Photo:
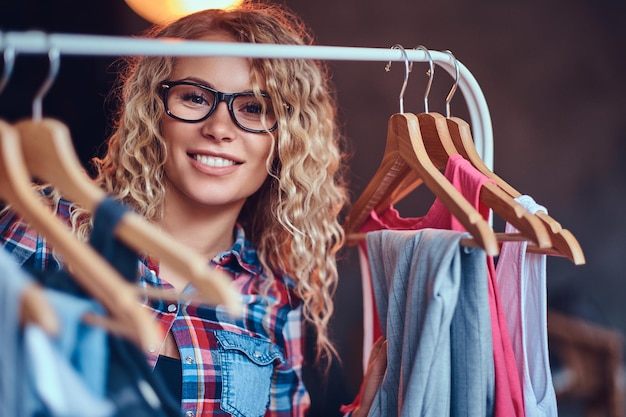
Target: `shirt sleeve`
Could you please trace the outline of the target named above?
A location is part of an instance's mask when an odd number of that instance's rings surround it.
[[[8,210],[0,216],[0,244],[6,251],[10,253],[19,265],[31,267],[35,270],[57,270],[61,269],[61,263],[54,255],[52,249],[43,235],[42,235],[24,219],[19,214],[12,210]],[[55,207],[53,213],[59,221],[69,226],[71,209],[71,203],[65,200],[61,200]]]

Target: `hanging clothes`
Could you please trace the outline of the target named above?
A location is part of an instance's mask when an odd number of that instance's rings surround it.
[[[495,265],[492,257],[487,257],[487,272],[486,276],[488,299],[487,307],[491,324],[493,354],[492,359],[495,375],[495,381],[494,416],[499,417],[524,416],[523,394],[504,314],[504,309],[499,298],[495,280]],[[440,200],[436,199],[426,215],[418,218],[402,218],[394,207],[390,207],[379,215],[373,211],[359,231],[365,233],[375,230],[389,229],[394,230],[417,230],[425,228],[433,228],[465,231],[459,221],[454,218]],[[490,180],[474,168],[469,162],[459,155],[452,155],[448,160],[444,175],[482,215],[486,220],[489,216],[489,208],[480,202],[480,189],[483,183]],[[370,274],[366,270],[361,273]],[[379,331],[373,331],[374,336]],[[365,315],[373,312],[364,312]]]
[[[549,361],[547,321],[546,254],[527,253],[528,242],[504,242],[496,267],[496,278],[501,301],[507,307],[505,314],[520,379],[523,389],[525,412],[527,417],[558,417],[557,403]],[[536,203],[532,197],[524,195],[515,199],[531,213],[542,211],[547,213],[547,209]],[[513,233],[518,231],[513,226],[507,223],[504,231]]]
[[[165,382],[160,378],[161,374],[155,374],[147,363],[145,353],[128,340],[114,335],[110,335],[108,341],[109,348],[111,352],[107,382],[107,394],[114,402],[117,408],[116,417],[178,417],[182,415],[180,400],[176,400]],[[120,203],[112,198],[105,198],[96,209],[94,213],[94,225],[88,242],[128,281],[135,283],[137,279],[137,265],[139,261],[138,255],[131,249],[114,236],[113,231],[122,218],[129,210]]]
[[[109,364],[109,351],[106,331],[101,327],[89,325],[83,322],[83,316],[88,313],[100,315],[104,314],[102,307],[94,301],[47,288],[46,293],[48,301],[52,304],[61,323],[61,334],[51,338],[38,327],[29,324],[24,331],[24,348],[28,377],[32,382],[33,391],[27,404],[31,404],[25,416],[74,417],[103,417],[116,416],[116,408],[106,393],[107,368]]]
[[[3,310],[0,334],[3,341],[3,353],[0,357],[0,409],[3,416],[96,417],[113,417],[115,409],[105,395],[105,377],[108,352],[106,345],[106,335],[103,329],[82,323],[82,318],[85,313],[101,314],[102,310],[97,303],[50,289],[45,290],[46,298],[63,324],[60,333],[51,337],[34,324],[26,324],[24,328],[20,328],[18,317],[22,293],[25,287],[34,282],[34,278],[20,268],[13,258],[4,251],[0,251],[0,269],[4,272],[0,282]]]
[[[73,390],[66,395],[56,392],[43,398],[50,400],[67,398],[73,401],[65,407],[53,402],[55,408],[44,415],[52,417],[94,416],[135,417],[181,417],[180,404],[173,401],[171,395],[148,364],[144,353],[129,340],[104,332],[103,328],[90,326],[89,329],[98,329],[103,335],[102,340],[96,344],[100,349],[82,348],[75,337],[65,344],[66,355],[69,349],[73,360],[83,354],[87,363],[98,363],[101,348],[107,353],[102,360],[101,374],[102,391],[110,410],[111,414],[66,414],[82,409],[73,397],[79,391]],[[42,237],[35,238],[31,230],[9,211],[2,220],[5,224],[5,249],[15,251],[17,260],[23,262],[23,269],[32,272],[33,277],[51,292],[55,292],[60,297],[65,297],[65,301],[58,303],[59,314],[65,326],[76,323],[71,329],[79,325],[82,314],[75,313],[73,321],[62,315],[68,313],[68,307],[72,299],[79,303],[86,304],[102,314],[102,307],[88,297],[82,288],[62,269],[59,261],[54,258]],[[113,264],[123,277],[132,282],[136,282],[138,257],[132,250],[118,241],[113,235],[113,231],[127,209],[114,200],[106,198],[96,209],[90,243],[103,257]],[[52,374],[46,381],[46,386],[71,386],[64,374]],[[62,200],[59,205],[59,214],[69,215],[69,202]],[[106,407],[96,407],[92,405],[86,409],[106,411]],[[51,269],[43,271],[39,268],[46,264]],[[50,361],[41,361],[39,373],[43,364],[54,361],[49,357]],[[85,334],[85,329],[75,331],[81,335]],[[41,340],[41,335],[36,334],[37,340]],[[70,312],[78,310],[73,307]],[[83,313],[88,309],[83,307]]]
[[[367,234],[367,242],[377,308],[383,333],[388,341],[388,364],[384,379],[370,410],[369,416],[402,416],[487,415],[486,392],[470,398],[466,395],[470,386],[485,386],[485,373],[493,377],[489,361],[483,364],[487,368],[471,374],[466,373],[468,356],[480,348],[490,348],[489,342],[479,347],[466,345],[466,335],[475,334],[477,329],[465,327],[464,311],[460,312],[457,308],[465,309],[468,305],[458,305],[460,290],[482,281],[484,292],[485,255],[483,250],[461,248],[459,243],[463,233],[446,230],[424,229],[419,231],[393,231],[385,230]],[[480,363],[480,355],[472,360],[474,364]]]

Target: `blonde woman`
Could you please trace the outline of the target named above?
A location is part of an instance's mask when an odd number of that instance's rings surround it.
[[[336,107],[325,66],[312,60],[285,60],[211,56],[207,57],[141,57],[129,61],[120,77],[119,100],[121,104],[104,158],[94,160],[97,171],[96,182],[112,196],[143,215],[170,235],[173,245],[184,245],[206,259],[208,263],[232,276],[232,283],[241,293],[245,308],[243,319],[232,318],[212,306],[180,305],[173,312],[161,303],[148,304],[163,330],[164,338],[160,347],[146,347],[148,360],[170,384],[186,416],[304,416],[311,402],[302,378],[305,324],[315,330],[316,365],[324,369],[335,354],[327,329],[333,309],[333,296],[337,281],[336,254],[345,239],[337,217],[347,200],[342,176],[340,135],[336,125]],[[206,10],[183,18],[167,26],[153,28],[148,37],[211,41],[289,44],[310,44],[312,40],[303,23],[283,8],[253,4],[231,11]],[[141,284],[190,291],[187,279],[155,259],[143,259],[139,266]],[[73,205],[59,212],[85,240],[91,229],[88,213]],[[28,232],[11,235],[11,217],[5,213],[0,230],[7,249],[18,247],[20,239],[29,239]],[[382,371],[360,395],[364,405],[353,410],[353,415],[365,414]],[[42,254],[55,262],[48,250]]]

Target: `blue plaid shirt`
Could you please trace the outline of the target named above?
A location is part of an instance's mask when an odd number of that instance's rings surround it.
[[[162,331],[164,343],[166,334],[172,333],[178,346],[183,369],[182,407],[185,417],[203,417],[223,415],[246,416],[304,416],[311,401],[302,381],[302,368],[304,360],[304,336],[301,301],[293,294],[294,282],[288,277],[280,277],[272,283],[265,296],[260,295],[260,289],[267,279],[254,248],[245,238],[243,227],[237,226],[235,230],[235,241],[231,249],[218,255],[210,264],[232,277],[234,285],[242,295],[245,314],[237,320],[218,307],[185,303],[172,304],[155,300],[146,300],[145,307],[151,311]],[[0,220],[0,244],[22,264],[41,270],[55,270],[63,267],[54,256],[44,237],[26,224],[13,212],[7,212]],[[140,259],[138,285],[172,289],[170,284],[159,278],[158,263],[150,259]],[[71,204],[61,200],[57,212],[58,217],[68,222]],[[149,364],[154,365],[158,357],[160,346],[147,346]],[[184,291],[195,291],[189,285]]]

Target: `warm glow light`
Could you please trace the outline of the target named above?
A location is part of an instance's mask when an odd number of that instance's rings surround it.
[[[212,8],[224,9],[237,7],[245,0],[125,0],[128,5],[138,14],[145,19],[153,23],[160,24],[164,24],[171,21],[191,13],[201,10]]]

